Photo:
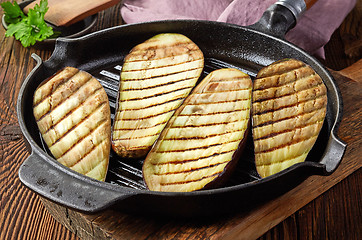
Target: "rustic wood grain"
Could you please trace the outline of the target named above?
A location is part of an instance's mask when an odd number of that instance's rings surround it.
[[[18,126],[15,106],[17,101],[16,100],[22,81],[34,66],[34,64],[30,57],[30,51],[23,48],[19,42],[15,42],[12,38],[4,38],[4,31],[1,27],[0,34],[0,41],[1,41],[0,54],[0,157],[0,239],[75,239],[76,236],[61,225],[48,213],[41,203],[39,197],[24,187],[19,180],[17,174],[20,165],[29,154],[25,149],[25,144]],[[43,57],[49,56],[49,52],[35,52]]]
[[[107,211],[102,215],[83,215],[79,216],[78,212],[70,211],[41,198],[20,183],[17,174],[20,165],[28,155],[18,126],[15,107],[17,95],[22,82],[35,65],[34,61],[30,58],[31,53],[36,53],[43,59],[47,59],[52,51],[43,51],[33,48],[23,48],[20,43],[4,36],[4,30],[0,27],[0,178],[0,239],[77,239],[81,237],[85,239],[100,239],[109,238],[115,235],[119,238],[136,238],[128,233],[136,232],[141,236],[151,239],[179,239],[183,238],[198,239],[215,239],[226,234],[228,228],[230,237],[241,237],[238,233],[240,229],[240,213],[227,218],[209,219],[202,222],[191,222],[187,221],[175,223],[166,219],[146,219],[124,214],[120,217]],[[275,223],[267,226],[268,231],[259,239],[361,239],[362,234],[361,219],[362,214],[361,197],[362,188],[361,181],[361,168],[346,178],[289,217],[274,227]],[[354,121],[360,118],[356,104],[359,95],[350,94],[361,88],[360,84],[340,78],[341,89],[344,98],[349,98],[347,107],[351,106],[351,114],[344,117],[339,133],[343,140],[348,142],[360,136],[361,128],[359,121]],[[340,70],[349,66],[358,59],[349,59],[344,54],[341,40],[337,30],[326,48],[326,60],[322,60],[325,65],[333,69]],[[117,25],[122,23],[118,5],[101,13],[94,31],[103,28]],[[346,156],[350,155],[358,158],[361,151],[361,140],[349,146]],[[348,164],[337,170],[346,168],[350,171],[357,166]],[[109,232],[104,231],[101,227],[101,223],[108,223]],[[332,174],[329,180],[335,182],[341,181]],[[55,220],[51,215],[64,220],[62,224]],[[54,206],[47,211],[45,206]],[[294,205],[290,208],[299,208]]]
[[[354,8],[348,15],[345,19],[340,27],[339,33],[341,37],[344,44],[344,51],[347,56],[351,58],[360,57],[362,56],[362,1],[358,0]]]

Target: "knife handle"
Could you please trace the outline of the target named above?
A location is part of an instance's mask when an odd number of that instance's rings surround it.
[[[311,8],[317,1],[318,0],[305,0],[306,8],[307,10]]]

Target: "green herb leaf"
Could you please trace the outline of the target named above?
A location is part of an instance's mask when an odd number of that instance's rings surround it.
[[[4,19],[7,24],[15,23],[20,22],[23,17],[25,17],[24,13],[22,11],[16,1],[13,1],[13,3],[9,2],[4,2],[0,4],[4,11],[4,15],[5,15]]]
[[[36,41],[41,41],[55,35],[52,28],[45,23],[44,18],[45,14],[48,9],[48,0],[41,0],[40,3],[35,5],[34,9],[30,9],[26,17],[19,7],[15,1],[14,5],[9,2],[2,3],[1,5],[4,9],[5,15],[8,14],[9,18],[14,19],[15,15],[20,20],[8,22],[9,24],[8,28],[5,34],[6,37],[14,36],[18,40],[19,40],[25,48],[36,43]],[[17,12],[20,11],[21,13]]]
[[[36,4],[34,7],[34,10],[44,14],[45,16],[45,14],[48,10],[48,4],[47,0],[41,0],[39,4],[40,5]]]

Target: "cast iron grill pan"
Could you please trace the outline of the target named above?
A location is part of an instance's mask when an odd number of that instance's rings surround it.
[[[190,217],[222,214],[246,208],[251,204],[269,200],[291,189],[312,174],[330,175],[337,167],[343,156],[346,145],[336,137],[337,128],[341,119],[342,103],[341,95],[330,73],[315,59],[294,45],[280,39],[296,20],[287,8],[272,5],[256,25],[249,27],[241,27],[235,25],[215,22],[186,20],[153,22],[121,26],[103,30],[77,39],[58,39],[52,56],[44,63],[38,56],[33,55],[37,62],[36,66],[24,81],[19,93],[17,108],[19,123],[31,154],[21,167],[19,171],[20,180],[27,186],[39,194],[62,205],[85,212],[96,212],[111,206],[128,212],[146,214],[154,213],[177,216],[186,216]],[[81,175],[65,167],[52,158],[39,133],[32,111],[33,94],[42,81],[67,65],[87,71],[99,80],[108,94],[113,118],[121,67],[124,58],[133,47],[158,33],[172,32],[184,34],[199,46],[205,57],[205,67],[200,80],[213,70],[226,67],[232,67],[242,70],[253,78],[262,67],[284,58],[296,58],[311,66],[321,77],[328,90],[328,102],[326,118],[320,134],[306,161],[295,165],[281,172],[261,180],[255,170],[252,138],[250,134],[243,154],[233,175],[224,187],[187,193],[156,192],[147,190],[143,181],[141,172],[143,159],[133,160],[120,158],[112,150],[106,182],[100,182]],[[268,31],[257,25],[266,21],[277,22],[277,28],[273,23]],[[283,16],[284,21],[275,21],[274,17]],[[280,22],[285,22],[286,27],[281,31]],[[279,37],[275,37],[275,31],[280,33]]]

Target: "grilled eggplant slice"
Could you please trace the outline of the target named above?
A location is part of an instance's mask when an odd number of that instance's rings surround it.
[[[264,178],[285,169],[294,164],[305,161],[307,155],[313,146],[318,136],[323,124],[326,113],[327,99],[327,90],[321,78],[316,74],[312,68],[300,61],[292,59],[286,59],[272,64],[262,69],[258,74],[253,85],[253,98],[252,111],[253,139],[254,143],[256,168],[260,176]]]
[[[107,95],[100,83],[88,73],[72,67],[66,67],[45,81],[35,92],[33,100],[33,112],[40,132],[49,149],[58,162],[80,173],[98,180],[104,181],[107,173],[111,143],[111,127],[110,108]]]
[[[126,57],[122,68],[117,107],[112,133],[112,147],[117,154],[122,157],[135,158],[146,156],[151,147],[170,118],[195,85],[202,71],[204,63],[204,58],[200,48],[188,38],[180,34],[168,34],[167,33],[157,35],[142,43],[133,48]]]
[[[219,186],[226,181],[234,168],[244,145],[249,125],[251,104],[252,84],[250,77],[246,74],[236,69],[220,69],[212,72],[200,83],[177,110],[170,120],[144,161],[143,174],[145,182],[149,189],[155,191],[186,192]]]

